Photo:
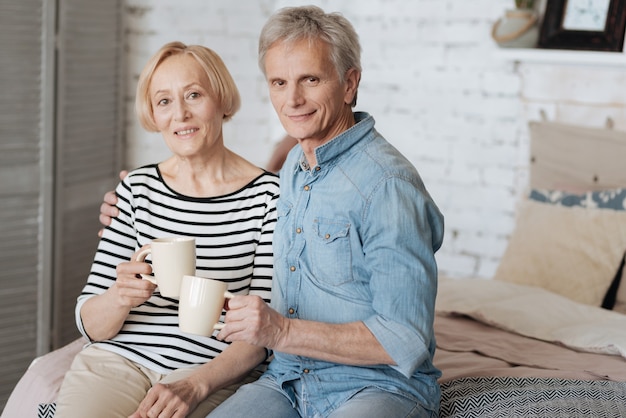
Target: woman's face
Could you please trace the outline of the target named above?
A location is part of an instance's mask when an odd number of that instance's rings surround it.
[[[175,155],[185,158],[190,158],[204,155],[205,150],[209,152],[217,147],[223,147],[222,126],[224,113],[218,102],[208,93],[209,80],[199,63],[191,56],[187,54],[180,54],[168,57],[157,67],[150,82],[149,95],[152,104],[154,121],[159,131],[163,136],[168,147]]]

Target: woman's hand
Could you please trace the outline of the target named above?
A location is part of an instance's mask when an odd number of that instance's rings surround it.
[[[165,384],[157,383],[150,389],[136,411],[128,418],[146,418],[150,417],[169,418],[183,418],[196,408],[200,400],[196,389],[198,385],[188,379],[183,379],[171,383]]]
[[[150,265],[144,262],[134,261],[137,253],[133,256],[133,261],[119,263],[116,269],[117,277],[115,284],[109,289],[114,295],[118,305],[127,307],[131,309],[142,304],[151,297],[156,287],[157,286],[148,280],[143,280],[140,275],[143,274],[150,274],[152,270]]]
[[[116,268],[117,276],[115,283],[104,293],[87,300],[81,308],[81,318],[85,331],[89,335],[90,339],[100,341],[112,338],[119,332],[131,309],[142,304],[151,297],[156,287],[151,281],[141,279],[140,274],[151,274],[151,266],[144,262],[134,261],[138,253],[134,253],[132,261],[120,263]]]

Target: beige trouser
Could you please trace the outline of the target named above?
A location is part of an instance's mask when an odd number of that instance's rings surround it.
[[[150,388],[157,383],[169,383],[180,379],[191,373],[194,369],[180,369],[166,375],[157,373],[126,359],[119,355],[95,346],[88,346],[75,357],[70,369],[66,374],[59,393],[55,418],[126,418],[134,412]],[[243,384],[254,381],[260,376],[260,372],[252,371],[244,381],[227,387],[207,397],[188,417],[195,418],[203,418],[218,405],[231,395]]]

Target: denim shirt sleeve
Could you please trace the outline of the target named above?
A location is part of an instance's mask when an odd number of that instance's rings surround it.
[[[403,178],[393,177],[384,179],[371,196],[366,215],[363,247],[368,270],[371,274],[370,287],[375,315],[365,319],[365,324],[396,363],[393,367],[409,378],[426,360],[431,361],[434,353],[434,312],[437,284],[437,269],[434,253],[441,245],[443,237],[443,217],[422,185]]]

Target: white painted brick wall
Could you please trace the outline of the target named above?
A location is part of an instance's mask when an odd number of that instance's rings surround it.
[[[618,66],[529,63],[515,64],[502,57],[490,36],[492,24],[514,0],[366,0],[356,3],[346,0],[291,1],[271,0],[239,0],[231,2],[208,2],[204,0],[125,0],[126,22],[125,36],[127,100],[127,166],[132,167],[162,159],[169,154],[159,135],[144,133],[133,118],[132,104],[138,72],[151,54],[164,43],[171,40],[206,44],[222,56],[239,85],[243,99],[242,110],[225,127],[225,141],[229,147],[259,165],[267,161],[273,143],[283,132],[268,101],[265,85],[256,61],[257,36],[267,16],[278,7],[314,3],[329,11],[339,11],[351,20],[362,39],[364,69],[357,109],[373,113],[378,129],[416,165],[429,189],[446,217],[446,238],[438,257],[441,273],[456,276],[492,277],[514,225],[515,205],[527,188],[529,144],[527,122],[545,113],[552,120],[600,127],[611,117],[616,129],[626,130],[626,70]]]

